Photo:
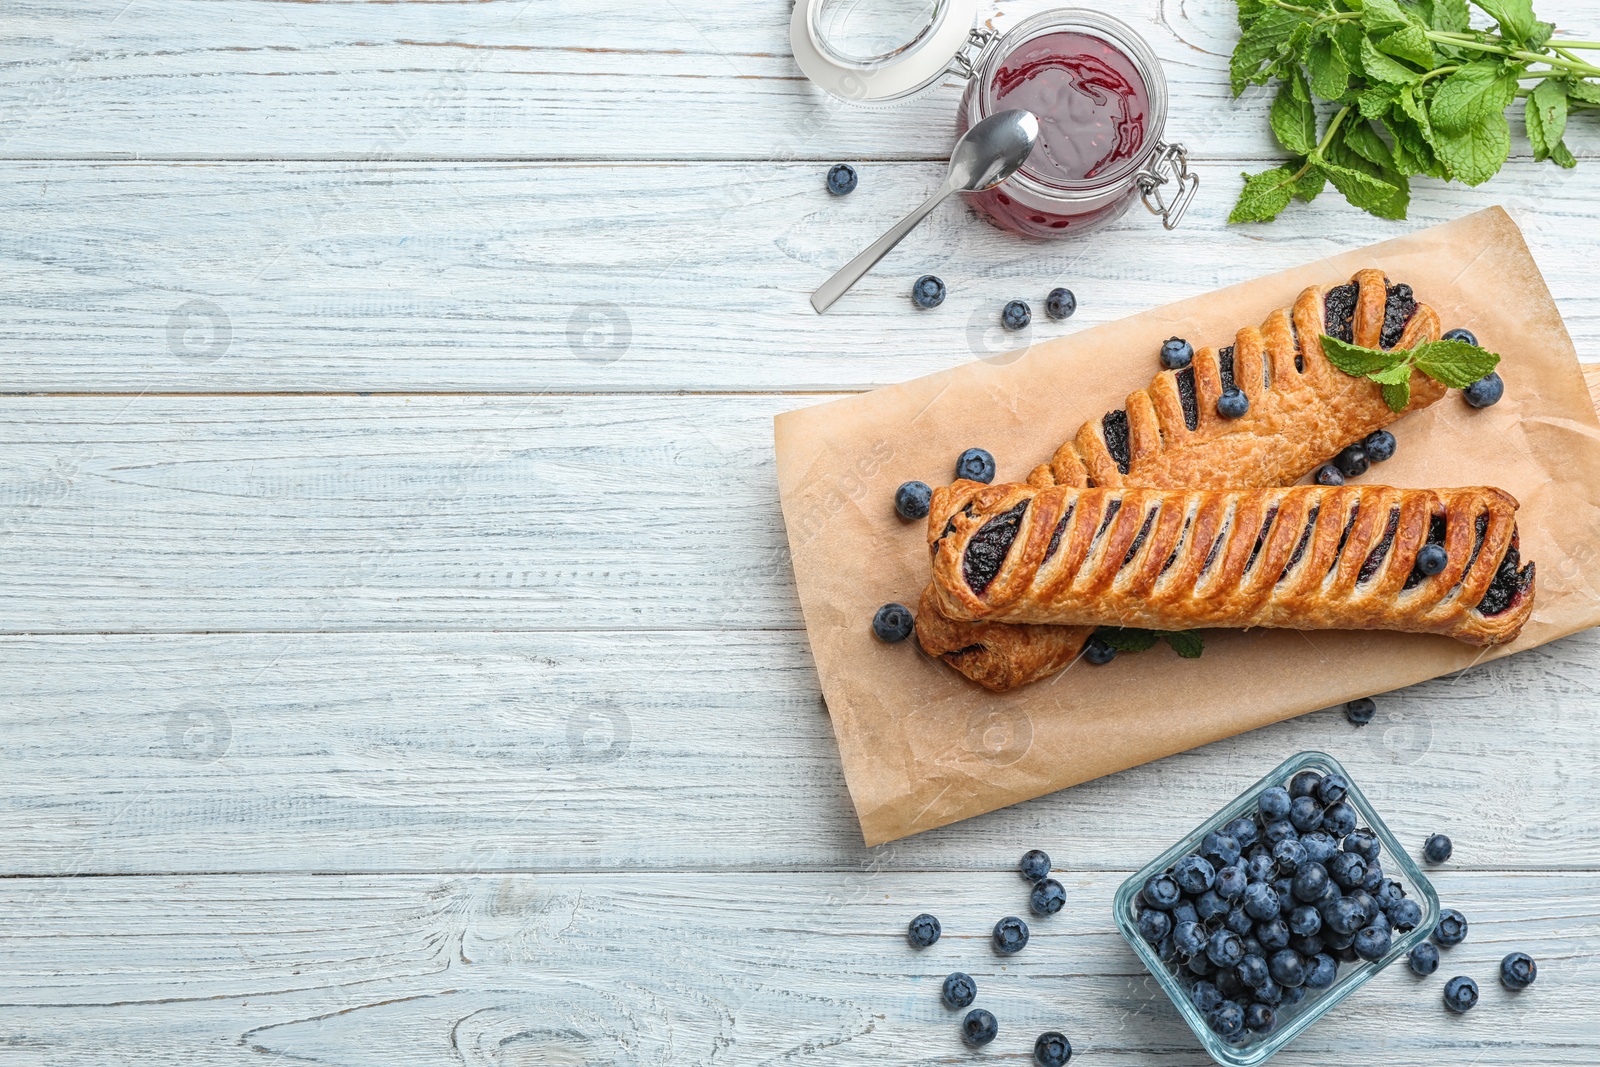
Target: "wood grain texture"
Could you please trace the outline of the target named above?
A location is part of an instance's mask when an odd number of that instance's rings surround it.
[[[1274,225],[1227,226],[1243,162],[1204,162],[1202,196],[1178,231],[1168,234],[1138,207],[1107,232],[1084,241],[1020,241],[982,222],[951,200],[827,315],[815,315],[806,295],[938,181],[938,163],[863,164],[861,187],[846,199],[826,194],[817,164],[531,166],[496,164],[0,164],[0,299],[7,305],[0,336],[9,357],[6,389],[26,391],[432,391],[535,392],[854,390],[905,380],[1139,312],[1503,203],[1515,210],[1582,355],[1600,359],[1600,316],[1590,252],[1600,241],[1589,172],[1514,162],[1500,179],[1476,190],[1419,181],[1407,223],[1375,221],[1333,195],[1299,206]],[[907,299],[912,279],[937,272],[951,293],[941,308],[922,312]],[[1066,323],[1044,316],[1044,295],[1058,283],[1075,289],[1079,311]],[[1034,324],[1017,334],[999,328],[999,309],[1018,296],[1033,303]],[[1445,292],[1427,295],[1456,324],[1475,320]]]
[[[25,880],[0,883],[0,1033],[21,1060],[229,1065],[275,1060],[322,1065],[550,1064],[883,1063],[973,1062],[937,989],[949,970],[970,972],[1002,1029],[982,1056],[1022,1064],[1040,1030],[1063,1030],[1084,1062],[1199,1066],[1206,1062],[1189,1030],[1110,923],[1111,896],[1123,874],[1065,872],[1068,906],[1056,917],[1034,921],[1029,946],[1014,958],[996,957],[986,939],[1000,914],[1026,910],[1022,882],[1000,864],[972,874],[749,874],[739,879],[683,873],[616,878],[597,875]],[[1365,1060],[1398,1065],[1532,1063],[1588,1066],[1599,1056],[1600,972],[1594,950],[1600,880],[1594,873],[1479,875],[1446,870],[1437,877],[1441,895],[1468,916],[1472,931],[1429,980],[1392,966],[1296,1041],[1275,1061],[1294,1066]],[[1495,981],[1500,956],[1516,948],[1538,958],[1538,984],[1513,995]],[[1468,1016],[1451,1016],[1439,1003],[1444,979],[1457,972],[1477,977],[1483,1002]],[[946,930],[938,945],[917,953],[903,939],[907,919],[927,908],[938,912]]]
[[[1600,634],[1592,632],[1380,698],[1375,723],[1356,729],[1338,709],[1312,714],[885,847],[863,850],[803,632],[681,632],[615,633],[306,634],[20,637],[0,639],[0,841],[0,875],[269,871],[937,870],[985,869],[1037,844],[1073,869],[1135,869],[1291,753],[1322,749],[1344,762],[1402,840],[1416,848],[1435,829],[1457,837],[1453,869],[1600,867],[1600,740],[1590,723]]]

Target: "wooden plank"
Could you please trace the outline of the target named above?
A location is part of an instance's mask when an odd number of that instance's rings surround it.
[[[1456,837],[1452,869],[1600,867],[1600,737],[1591,725],[1600,637],[1596,631],[1380,698],[1376,722],[1356,729],[1335,708],[887,846],[863,850],[803,633],[737,632],[384,634],[7,637],[0,641],[0,841],[0,875],[263,871],[514,871],[712,869],[987,870],[1039,845],[1072,870],[1136,868],[1291,753],[1326,750],[1344,762],[1402,840],[1413,848],[1436,829]]]
[[[937,998],[944,974],[965,969],[1002,1027],[984,1055],[1022,1063],[1039,1031],[1060,1028],[1086,1062],[1129,1065],[1203,1062],[1193,1036],[1110,924],[1111,894],[1122,873],[1066,874],[1069,904],[1056,918],[1034,921],[1029,947],[1013,958],[996,957],[984,936],[1001,913],[1024,911],[1022,883],[1000,864],[969,874],[694,874],[360,878],[165,878],[8,881],[0,898],[0,989],[8,1045],[27,1062],[181,1062],[201,1067],[258,1062],[265,1055],[299,1063],[385,1067],[463,1063],[878,1063],[967,1062],[956,1020]],[[1600,1055],[1600,969],[1594,965],[1600,879],[1594,873],[1479,875],[1451,872],[1439,877],[1447,900],[1468,915],[1472,931],[1427,981],[1393,966],[1299,1038],[1284,1057],[1287,1063],[1369,1062],[1408,1066],[1488,1061],[1590,1066]],[[1495,980],[1500,957],[1524,949],[1540,963],[1537,985],[1511,995]],[[1451,1016],[1440,1003],[1443,981],[1457,972],[1478,978],[1482,1003],[1468,1016]],[[904,943],[905,922],[924,908],[942,916],[945,937],[921,953]]]
[[[741,391],[858,389],[907,379],[1145,310],[1504,202],[1516,209],[1582,354],[1600,356],[1600,312],[1589,251],[1600,242],[1589,173],[1523,163],[1480,190],[1419,182],[1408,223],[1372,220],[1331,194],[1267,226],[1226,225],[1242,162],[1203,163],[1203,195],[1179,231],[1167,235],[1139,208],[1100,238],[1056,243],[1021,241],[981,222],[952,200],[828,315],[815,316],[805,298],[814,287],[937,181],[937,163],[863,165],[861,187],[847,199],[828,196],[817,164],[536,166],[476,164],[0,164],[0,297],[7,306],[0,338],[9,357],[6,389],[21,391]],[[929,271],[943,276],[951,293],[942,308],[920,312],[906,298],[912,278]],[[1074,288],[1080,309],[1067,324],[1044,316],[1043,296],[1057,283]],[[998,309],[1015,296],[1032,302],[1036,321],[1018,335],[999,328]],[[1450,293],[1424,295],[1448,309]],[[273,5],[336,10],[347,5]]]

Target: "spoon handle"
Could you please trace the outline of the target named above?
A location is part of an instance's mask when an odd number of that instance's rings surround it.
[[[946,180],[931,196],[892,227],[871,245],[842,267],[811,295],[810,302],[817,313],[823,313],[846,292],[882,258],[902,241],[906,235],[953,191]]]

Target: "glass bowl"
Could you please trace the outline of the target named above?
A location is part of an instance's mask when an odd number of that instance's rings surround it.
[[[1244,1066],[1262,1064],[1337,1004],[1428,937],[1439,920],[1440,905],[1433,886],[1384,823],[1348,772],[1330,755],[1308,750],[1290,758],[1222,807],[1211,817],[1122,884],[1114,900],[1115,918],[1120,931],[1196,1035],[1206,1052],[1219,1064]],[[1278,1026],[1267,1035],[1249,1032],[1231,1041],[1212,1031],[1190,998],[1186,984],[1137,930],[1137,897],[1149,877],[1167,870],[1181,857],[1198,849],[1204,836],[1236,818],[1255,815],[1259,794],[1273,785],[1286,785],[1295,774],[1305,769],[1343,775],[1349,784],[1346,801],[1355,809],[1361,821],[1378,838],[1384,874],[1402,885],[1408,897],[1422,905],[1423,919],[1411,932],[1395,932],[1390,951],[1378,961],[1342,963],[1335,984],[1319,992],[1313,991],[1297,1005],[1277,1008]]]

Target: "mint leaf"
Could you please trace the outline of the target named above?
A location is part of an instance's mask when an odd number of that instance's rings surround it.
[[[1555,27],[1552,23],[1541,21],[1535,21],[1532,29],[1528,35],[1525,42],[1528,48],[1536,50],[1543,48],[1554,34]]]
[[[1532,7],[1531,0],[1475,0],[1478,6],[1484,10],[1498,25],[1502,37],[1512,38],[1519,42],[1526,42],[1534,31],[1536,19]]]
[[[1351,4],[1361,11],[1361,25],[1375,34],[1402,29],[1410,23],[1411,19],[1394,0],[1362,0],[1361,4]]]
[[[1419,0],[1419,7],[1428,26],[1436,31],[1453,32],[1462,32],[1470,29],[1470,13],[1464,0]]]
[[[1494,370],[1502,358],[1496,354],[1462,341],[1440,340],[1421,345],[1415,350],[1414,361],[1416,368],[1442,384],[1455,388],[1464,388],[1478,381]]]
[[[1564,134],[1568,115],[1568,100],[1565,88],[1554,79],[1546,79],[1537,86],[1526,100],[1524,116],[1526,128],[1536,161],[1542,161],[1550,156],[1556,144],[1560,143]]]
[[[1367,376],[1373,381],[1385,386],[1398,385],[1409,382],[1412,371],[1412,365],[1408,362],[1402,362],[1391,367],[1372,372]]]
[[[1270,112],[1270,125],[1280,145],[1289,152],[1302,156],[1308,156],[1314,151],[1318,142],[1316,116],[1303,73],[1297,65],[1282,81]]]
[[[1244,174],[1245,186],[1228,219],[1230,223],[1271,221],[1288,206],[1294,191],[1295,173],[1285,165],[1256,175]]]
[[[1380,81],[1398,85],[1417,84],[1421,79],[1421,74],[1404,65],[1395,59],[1379,51],[1370,38],[1363,37],[1360,44],[1360,57],[1361,65],[1368,77]]]
[[[1575,167],[1577,161],[1563,141],[1556,144],[1551,151],[1551,160],[1567,170]]]
[[[1432,148],[1416,123],[1403,114],[1394,114],[1385,119],[1385,125],[1395,143],[1393,152],[1396,169],[1407,176],[1423,175],[1444,178],[1444,169],[1438,162]]]
[[[1162,632],[1161,636],[1181,658],[1190,659],[1200,658],[1203,651],[1203,641],[1199,631]]]
[[[1307,51],[1307,66],[1310,72],[1310,89],[1314,95],[1326,100],[1339,100],[1348,88],[1350,70],[1342,49],[1325,33],[1314,38]]]
[[[1345,373],[1354,376],[1365,376],[1408,362],[1411,353],[1404,350],[1385,350],[1365,348],[1324,334],[1320,337],[1324,354],[1333,365]]]
[[[1309,202],[1315,199],[1324,189],[1326,182],[1325,176],[1316,164],[1312,164],[1305,173],[1293,186],[1293,196],[1301,201]]]
[[[1436,57],[1433,47],[1426,35],[1426,31],[1420,23],[1412,22],[1402,29],[1390,34],[1376,43],[1378,50],[1388,55],[1414,63],[1425,68],[1433,67]]]
[[[1382,390],[1382,397],[1391,411],[1398,413],[1404,412],[1410,403],[1410,387],[1408,381],[1393,385],[1383,385]]]
[[[1573,79],[1566,83],[1565,88],[1571,100],[1594,104],[1600,104],[1600,84],[1579,79]]]
[[[1325,162],[1322,166],[1327,178],[1354,205],[1382,218],[1404,219],[1409,200],[1409,187],[1404,176],[1390,171],[1393,181],[1378,178],[1352,167]]]
[[[1119,651],[1126,652],[1142,652],[1154,646],[1159,638],[1154,631],[1132,628],[1102,627],[1095,630],[1094,636]]]
[[[1262,75],[1262,66],[1277,59],[1281,50],[1288,45],[1296,30],[1305,25],[1297,14],[1275,7],[1250,24],[1244,31],[1230,61],[1230,82],[1235,96],[1240,95],[1248,84],[1263,84],[1269,75]]]
[[[1485,117],[1502,113],[1514,97],[1517,84],[1515,74],[1503,74],[1497,62],[1481,61],[1466,65],[1444,78],[1429,107],[1430,118],[1435,129],[1446,134],[1460,134],[1479,126]]]
[[[1352,121],[1347,119],[1342,128],[1341,132],[1344,144],[1357,155],[1385,171],[1395,169],[1394,157],[1389,147],[1375,131],[1370,123],[1365,121]]]
[[[1508,158],[1510,145],[1509,125],[1503,113],[1492,113],[1483,117],[1478,124],[1461,133],[1444,133],[1436,128],[1435,149],[1439,158],[1447,168],[1451,177],[1474,186],[1481,184],[1494,176]]]
[[[1361,116],[1367,119],[1379,119],[1389,111],[1402,91],[1400,86],[1385,84],[1379,84],[1361,92],[1357,99],[1357,106]]]

